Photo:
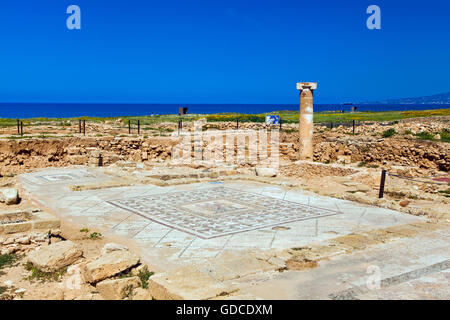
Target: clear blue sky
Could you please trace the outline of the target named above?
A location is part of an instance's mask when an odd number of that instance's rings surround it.
[[[334,103],[427,95],[450,91],[450,1],[444,0],[378,0],[364,1],[308,0],[282,1],[210,0],[206,1],[178,0],[165,1],[137,0],[105,1],[101,0],[2,0],[0,4],[0,102],[136,102],[159,103],[297,103],[298,95],[294,84],[299,81],[318,81],[316,96],[319,103]],[[66,7],[72,4],[80,5],[82,17],[82,29],[70,31],[66,27]],[[372,4],[381,6],[382,30],[367,30],[366,25],[366,8]]]

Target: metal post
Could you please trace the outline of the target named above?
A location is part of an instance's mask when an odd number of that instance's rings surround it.
[[[20,122],[18,118],[17,120],[17,125],[18,135],[20,135]]]
[[[383,198],[384,192],[385,182],[386,174],[386,170],[383,169],[381,175],[380,185],[379,190],[379,198]]]
[[[355,120],[353,120],[353,134],[355,134]]]
[[[82,131],[81,128],[81,124],[82,120],[80,118],[79,120],[79,131],[80,135]]]
[[[138,134],[140,134],[140,120],[138,120]]]
[[[103,166],[103,158],[101,153],[100,152],[98,162],[98,166],[101,167]]]
[[[281,132],[282,128],[282,121],[280,117],[279,119],[279,129]]]
[[[23,136],[23,123],[21,120],[20,125],[20,135]]]
[[[86,120],[83,120],[83,135],[87,134],[86,133]]]
[[[131,133],[131,120],[129,120],[128,123],[128,131],[130,135]]]
[[[236,121],[236,130],[240,129],[239,128],[239,118],[237,118]]]
[[[330,125],[330,129],[333,129],[333,122],[331,122]]]

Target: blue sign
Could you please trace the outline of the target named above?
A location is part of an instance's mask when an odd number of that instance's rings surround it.
[[[279,116],[277,115],[266,115],[266,124],[271,124],[278,125],[279,123]]]

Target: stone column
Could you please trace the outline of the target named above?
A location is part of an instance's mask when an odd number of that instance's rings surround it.
[[[299,123],[300,127],[299,131],[300,135],[300,139],[299,144],[300,148],[299,153],[300,160],[313,160],[313,146],[312,142],[314,125],[313,122],[313,90],[317,90],[317,83],[309,82],[302,82],[297,84],[297,90],[300,90],[300,110]]]

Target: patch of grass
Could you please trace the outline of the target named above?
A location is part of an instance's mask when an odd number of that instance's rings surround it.
[[[4,268],[5,267],[13,265],[13,264],[21,258],[22,257],[16,254],[2,254],[4,255],[0,255],[0,270]]]
[[[449,188],[445,190],[441,190],[437,192],[444,194],[445,195],[450,195],[450,188]]]
[[[379,168],[379,165],[375,164],[371,164],[367,165],[367,168]]]
[[[61,118],[36,118],[22,119],[25,127],[30,127],[38,125],[56,125],[62,127],[71,125],[77,125],[79,119],[94,123],[114,122],[121,118],[122,128],[126,128],[129,120],[132,122],[134,129],[139,119],[142,128],[164,122],[176,123],[181,119],[185,122],[191,122],[203,118],[207,118],[208,122],[227,121],[235,122],[238,117],[240,122],[265,122],[265,116],[271,114],[279,115],[283,123],[298,123],[299,119],[299,115],[298,110],[280,110],[281,106],[273,105],[273,112],[258,114],[223,113],[219,114],[188,114],[181,117],[176,114],[137,116],[97,117]],[[350,122],[354,120],[359,121],[395,121],[403,119],[431,117],[438,116],[450,116],[450,108],[445,109],[423,110],[399,111],[373,112],[338,113],[332,112],[314,112],[314,123],[326,123],[332,122],[337,123]],[[0,119],[0,127],[15,127],[17,124],[17,119]],[[24,139],[29,137],[11,136],[10,139]]]
[[[406,135],[411,135],[414,133],[410,130],[405,130],[404,133]]]
[[[7,137],[6,138],[6,139],[11,140],[16,140],[25,139],[32,138],[28,136],[9,136]]]
[[[1,286],[0,287],[0,295],[7,291],[7,287]]]
[[[394,130],[396,129],[391,128],[390,129],[383,131],[382,136],[383,138],[387,138],[392,136],[398,133]]]
[[[444,130],[439,133],[441,137],[441,141],[446,142],[450,142],[450,130],[446,129]]]
[[[367,165],[367,162],[363,161],[359,162],[357,166],[359,167],[363,167]]]
[[[86,228],[82,228],[81,230],[80,228],[80,232],[84,233],[88,233],[89,231],[90,230]]]
[[[141,282],[142,286],[143,287],[141,288],[148,289],[148,281],[151,276],[154,275],[154,272],[150,272],[147,268],[144,268],[144,270],[140,270],[137,276],[138,276]]]
[[[62,268],[59,270],[52,272],[46,272],[42,271],[36,267],[30,262],[27,262],[24,266],[27,271],[31,271],[31,275],[26,278],[31,281],[35,280],[43,282],[50,281],[59,281],[62,277],[67,271],[67,267]]]
[[[90,234],[89,237],[90,239],[94,240],[98,239],[102,237],[102,234],[98,232],[94,232]]]
[[[421,132],[415,135],[418,139],[423,140],[432,140],[434,139],[434,135],[432,133],[426,132]]]
[[[406,194],[402,192],[394,191],[385,191],[385,195],[386,194],[392,197],[393,198],[398,199],[402,199],[406,197]]]

